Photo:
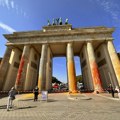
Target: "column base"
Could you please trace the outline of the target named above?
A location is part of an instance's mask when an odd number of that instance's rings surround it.
[[[94,90],[93,94],[94,93],[95,94],[104,93],[104,91],[102,90]]]
[[[73,94],[78,93],[80,92],[77,90],[72,90],[74,91],[69,91],[69,94]]]
[[[23,93],[23,89],[22,89],[21,85],[15,85],[15,89],[18,91],[22,91]]]

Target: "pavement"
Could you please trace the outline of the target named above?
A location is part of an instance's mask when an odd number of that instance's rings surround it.
[[[38,101],[34,102],[33,99],[33,94],[22,94],[16,95],[16,99],[14,101],[14,107],[9,111],[6,110],[7,97],[4,97],[6,96],[0,98],[0,120],[120,120],[120,101],[118,97],[117,98],[117,93],[115,94],[115,98],[113,98],[112,99],[111,94],[107,93],[95,94],[89,93],[85,93],[79,94],[81,93],[76,94],[60,93],[51,93],[53,94],[48,94],[48,100],[46,101],[42,101],[42,97],[40,94]]]

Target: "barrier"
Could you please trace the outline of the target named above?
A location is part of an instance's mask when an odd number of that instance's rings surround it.
[[[44,101],[48,101],[48,91],[41,91],[41,100]]]

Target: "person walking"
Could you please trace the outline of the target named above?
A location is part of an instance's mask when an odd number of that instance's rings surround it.
[[[120,90],[118,86],[116,86],[115,90],[116,90],[118,94],[118,98],[120,99]]]
[[[37,101],[38,100],[39,88],[36,86],[33,90],[34,97],[34,101]]]
[[[110,87],[110,92],[111,92],[113,99],[114,97],[114,90],[111,84],[110,83],[109,89]]]
[[[7,106],[7,110],[8,112],[10,108],[13,108],[13,100],[15,99],[16,91],[14,87],[12,87],[8,94],[8,99]]]

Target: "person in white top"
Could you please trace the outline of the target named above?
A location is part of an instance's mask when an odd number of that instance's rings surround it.
[[[116,86],[115,90],[116,90],[118,94],[118,98],[120,99],[120,90],[118,86]]]
[[[8,99],[7,106],[7,110],[8,112],[10,107],[11,108],[14,106],[12,105],[14,98],[15,100],[16,91],[14,87],[12,87],[11,90],[10,89],[8,96],[9,94]]]

